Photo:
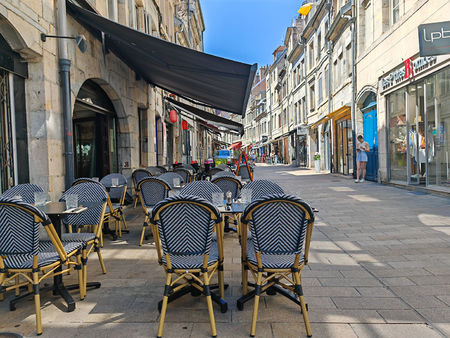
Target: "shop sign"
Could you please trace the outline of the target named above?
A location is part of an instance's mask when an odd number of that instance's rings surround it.
[[[433,65],[437,62],[437,56],[428,56],[426,57],[420,57],[414,60],[409,58],[404,61],[403,65],[398,68],[387,75],[380,80],[380,85],[383,91],[408,79],[412,78],[427,69]]]
[[[418,26],[419,42],[420,52],[420,56],[433,56],[437,55],[450,54],[450,20],[445,22],[440,22],[436,23],[424,24]]]

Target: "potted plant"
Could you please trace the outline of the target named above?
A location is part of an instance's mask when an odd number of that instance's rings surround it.
[[[320,154],[317,152],[316,151],[313,157],[314,162],[314,166],[315,172],[319,172],[321,171],[321,167]]]

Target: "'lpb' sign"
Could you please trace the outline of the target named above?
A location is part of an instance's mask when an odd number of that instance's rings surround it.
[[[450,21],[445,21],[447,22],[443,22],[419,25],[418,30],[419,36],[420,56],[433,56],[437,55],[450,54]]]

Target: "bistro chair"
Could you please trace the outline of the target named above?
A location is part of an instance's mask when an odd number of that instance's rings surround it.
[[[233,172],[229,171],[220,171],[211,177],[211,181],[212,181],[217,178],[222,177],[230,177],[237,178],[237,177]]]
[[[57,274],[67,273],[74,269],[78,270],[78,280],[81,299],[84,299],[85,289],[82,271],[81,243],[61,242],[53,225],[47,215],[28,203],[14,199],[2,197],[0,201],[0,297],[3,298],[5,292],[25,286],[32,285],[32,293],[20,297],[23,298],[33,294],[34,298],[36,318],[36,331],[39,336],[43,332],[41,318],[40,289],[39,285],[42,280],[53,277]],[[44,226],[52,247],[47,246],[44,252],[39,239],[40,223]],[[26,281],[10,286],[6,284],[11,280],[17,280],[17,277],[21,277]],[[62,271],[56,271],[59,267]]]
[[[107,193],[102,184],[96,181],[91,182],[87,181],[83,182],[78,183],[74,182],[74,185],[64,192],[60,200],[62,202],[66,201],[67,195],[72,194],[78,195],[78,202],[80,206],[84,203],[90,203],[97,202],[100,204],[81,213],[73,215],[68,215],[63,219],[63,223],[69,226],[69,230],[75,227],[76,233],[69,232],[61,235],[63,241],[79,242],[83,243],[82,259],[83,263],[83,279],[87,281],[87,270],[86,266],[88,257],[94,250],[97,254],[103,274],[106,274],[106,269],[100,249],[101,245],[102,228],[109,199]],[[88,230],[82,233],[81,230]]]
[[[268,180],[256,180],[251,182],[250,182],[244,186],[243,187],[241,191],[247,189],[251,189],[252,191],[252,195],[251,199],[252,201],[263,197],[268,195],[277,194],[284,194],[283,190],[280,186],[273,182]]]
[[[186,184],[191,182],[192,180],[192,176],[191,172],[187,169],[183,167],[179,167],[181,168],[175,168],[173,171],[173,172],[179,174],[182,178],[183,176],[183,180]],[[193,170],[192,171],[193,173]]]
[[[122,235],[122,223],[126,232],[127,230],[127,225],[124,214],[123,210],[125,206],[125,200],[127,189],[127,180],[124,175],[117,173],[114,173],[104,176],[100,181],[108,190],[109,188],[108,195],[111,201],[112,211],[108,205],[105,213],[111,215],[116,221],[116,233],[120,238]],[[112,179],[117,177],[119,187],[112,187]]]
[[[142,230],[140,238],[139,246],[142,246],[145,234],[145,231],[148,226],[151,212],[153,207],[158,203],[168,197],[169,192],[171,189],[170,184],[163,180],[159,177],[147,177],[140,181],[138,185],[138,192],[140,200],[145,216]]]
[[[222,169],[217,167],[216,167],[214,168],[209,169],[207,173],[206,172],[206,177],[210,179],[215,175],[220,172],[225,170]]]
[[[150,172],[151,174],[151,176],[158,176],[168,171],[165,168],[161,167],[153,166],[149,166],[151,167],[146,167],[146,170]]]
[[[242,188],[242,183],[238,180],[236,176],[217,176],[218,174],[213,177],[213,178],[211,182],[219,187],[223,192],[225,195],[228,191],[232,193],[232,197],[233,199],[237,199],[239,195]]]
[[[42,188],[39,186],[34,184],[28,183],[24,183],[26,184],[20,184],[12,187],[4,192],[1,196],[3,198],[13,198],[16,196],[21,196],[22,200],[27,203],[32,204],[36,203],[35,202],[35,198],[34,193],[37,192],[44,192]]]
[[[212,337],[217,336],[212,300],[220,304],[222,313],[227,312],[227,304],[224,299],[224,286],[223,271],[219,263],[223,260],[223,238],[221,230],[222,217],[216,208],[210,203],[203,199],[193,196],[175,196],[166,199],[155,206],[152,211],[150,221],[157,249],[159,262],[164,268],[166,275],[165,288],[161,305],[161,313],[157,336],[162,337],[167,307],[169,302],[186,294],[202,292],[206,297],[209,314]],[[211,292],[210,281],[217,270],[219,275],[220,295]],[[211,240],[214,227],[219,235],[217,241]]]
[[[159,178],[165,181],[170,187],[172,189],[174,188],[174,184],[173,182],[174,178],[178,178],[180,181],[180,183],[186,183],[186,182],[183,177],[179,174],[174,172],[168,172],[163,174],[158,177]]]
[[[242,216],[242,225],[249,225],[252,236],[248,242],[244,237],[240,244],[246,246],[245,254],[242,258],[243,265],[242,269],[243,275],[243,295],[237,302],[238,309],[242,310],[245,302],[254,298],[254,305],[250,336],[255,336],[260,295],[265,292],[279,293],[299,305],[300,305],[308,337],[312,335],[308,314],[308,309],[304,299],[301,282],[301,270],[307,264],[310,244],[314,221],[314,214],[310,206],[302,200],[294,196],[280,194],[267,196],[257,200],[248,205]],[[247,273],[249,269],[255,281],[255,289],[247,294]],[[246,232],[243,233],[246,238]]]
[[[180,196],[196,196],[204,199],[211,203],[213,202],[213,193],[222,193],[222,190],[217,186],[211,182],[207,181],[195,181],[188,184],[180,191]]]
[[[141,179],[152,176],[152,175],[148,170],[140,168],[133,171],[132,176],[133,187],[134,187],[136,195],[135,198],[134,207],[135,209],[139,198],[138,195],[137,185]]]
[[[167,165],[165,166],[155,166],[163,173],[164,173],[168,172],[169,168],[169,166]]]

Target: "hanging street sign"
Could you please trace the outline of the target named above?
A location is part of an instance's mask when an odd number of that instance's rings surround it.
[[[439,55],[450,54],[450,20],[445,22],[440,22],[436,23],[424,24],[418,26],[420,54],[421,57],[428,56],[434,56]]]

